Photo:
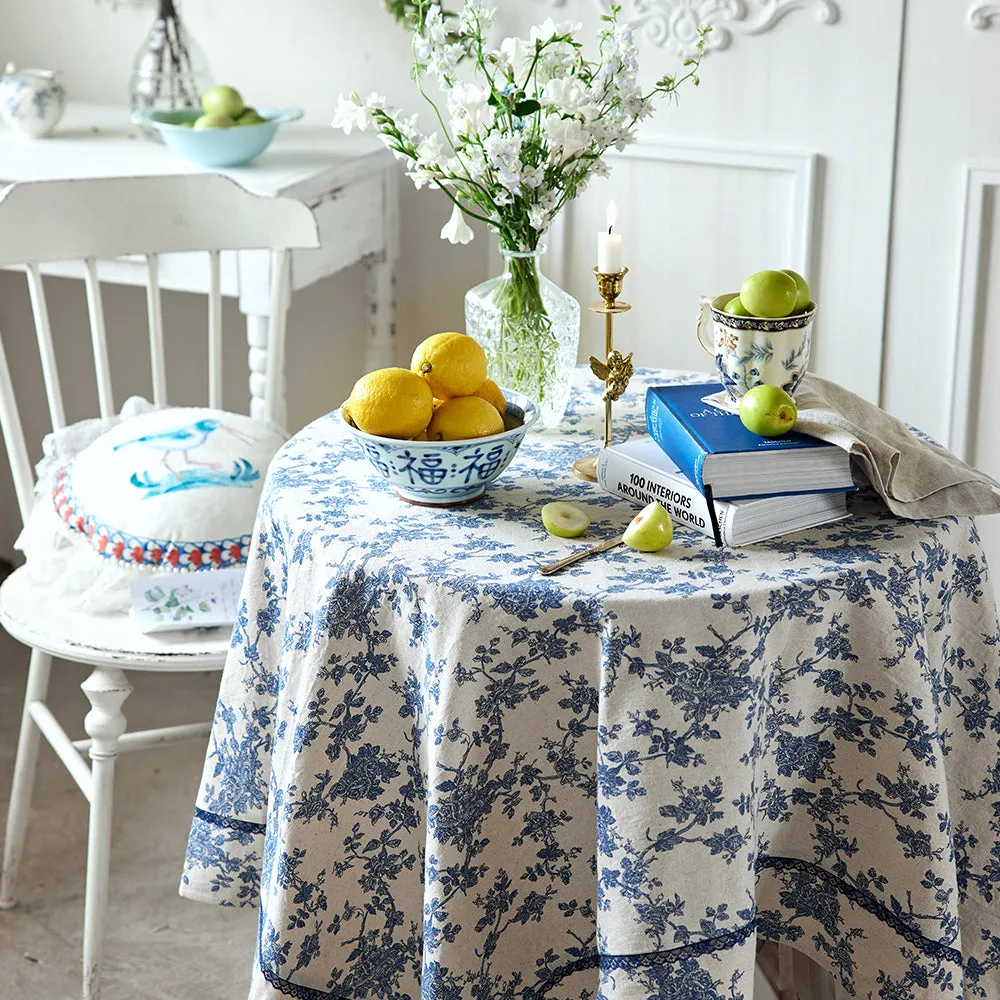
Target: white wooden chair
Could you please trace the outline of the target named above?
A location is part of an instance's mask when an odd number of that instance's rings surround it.
[[[100,413],[105,417],[115,414],[97,260],[126,255],[145,256],[150,356],[154,404],[166,403],[165,338],[158,279],[158,257],[168,252],[205,251],[210,278],[208,338],[209,406],[221,407],[222,385],[220,251],[251,249],[271,250],[271,317],[263,390],[265,419],[280,413],[290,249],[318,246],[317,226],[310,210],[295,200],[257,197],[221,175],[35,182],[11,185],[0,196],[0,266],[25,266],[52,428],[65,426],[63,401],[39,264],[51,261],[82,260]],[[0,622],[11,635],[32,649],[6,829],[0,883],[0,910],[15,906],[15,880],[25,838],[40,736],[45,736],[90,803],[83,946],[83,1000],[96,1000],[99,992],[102,940],[107,908],[113,781],[118,752],[208,735],[208,723],[128,733],[122,707],[131,690],[126,670],[191,671],[222,668],[229,637],[207,639],[199,632],[141,635],[127,615],[96,620],[55,607],[22,570],[15,571],[0,588]],[[0,337],[0,421],[22,521],[34,504],[34,479],[10,371]],[[91,707],[83,722],[88,739],[72,740],[46,705],[52,657],[65,658],[94,667],[82,687]]]

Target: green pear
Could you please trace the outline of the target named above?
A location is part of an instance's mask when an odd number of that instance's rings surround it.
[[[556,501],[544,505],[541,509],[541,518],[544,526],[549,533],[560,537],[571,538],[578,537],[584,533],[591,523],[591,519],[583,508],[577,504],[570,502]]]
[[[773,438],[781,436],[793,429],[797,420],[797,408],[791,397],[782,387],[773,385],[758,385],[747,391],[740,400],[739,413],[741,421],[749,431],[763,437]]]
[[[673,537],[673,527],[668,511],[657,501],[653,501],[635,516],[623,533],[623,541],[626,546],[639,551],[650,552],[658,551],[669,545]]]
[[[793,308],[793,312],[800,312],[806,308],[811,300],[811,294],[809,286],[805,278],[794,270],[785,268],[781,271],[790,276],[796,282],[797,294],[795,304]]]

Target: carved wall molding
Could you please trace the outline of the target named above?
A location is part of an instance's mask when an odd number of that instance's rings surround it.
[[[709,23],[714,27],[706,40],[706,51],[716,51],[728,48],[736,35],[758,35],[769,30],[791,12],[810,9],[821,24],[834,24],[839,20],[840,12],[836,0],[631,0],[626,9],[628,21],[643,32],[652,43],[669,49],[681,58],[690,58],[696,54],[697,32],[699,25]]]
[[[984,30],[990,27],[994,18],[1000,16],[1000,3],[994,2],[977,2],[972,5],[968,11],[967,16],[968,23],[975,29]]]

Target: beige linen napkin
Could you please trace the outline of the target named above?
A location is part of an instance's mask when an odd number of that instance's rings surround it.
[[[866,400],[835,383],[808,373],[795,393],[798,416],[796,430],[831,443],[849,452],[858,466],[895,515],[910,519],[919,519],[1000,513],[1000,482],[970,466],[948,450],[922,441],[901,422]],[[724,391],[705,398],[706,402],[734,412],[739,410]]]

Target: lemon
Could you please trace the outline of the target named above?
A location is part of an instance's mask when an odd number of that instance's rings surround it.
[[[452,398],[446,401],[435,411],[427,429],[429,441],[446,441],[476,438],[499,433],[504,430],[503,420],[494,406],[479,396],[467,395]]]
[[[477,341],[465,334],[454,332],[443,332],[427,338],[417,346],[411,360],[411,370],[425,378],[435,397],[444,399],[472,394],[480,387],[487,375],[487,362],[485,353]]]
[[[398,438],[412,438],[427,427],[433,412],[433,395],[425,380],[408,369],[390,367],[369,372],[356,382],[345,405],[350,420],[362,431],[379,436]]]
[[[506,412],[506,400],[502,392],[495,382],[487,378],[473,394],[484,399],[496,408],[502,418]]]

